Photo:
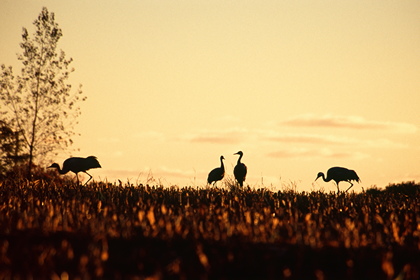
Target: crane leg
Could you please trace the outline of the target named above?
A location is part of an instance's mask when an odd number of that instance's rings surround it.
[[[346,191],[346,192],[352,188],[353,184],[354,183],[349,182],[351,185],[350,186]]]
[[[337,191],[339,194],[340,190],[339,187],[339,183],[335,184],[337,185]]]
[[[79,182],[78,173],[76,173],[77,185],[79,185]]]
[[[87,184],[92,178],[92,176],[88,173],[86,171],[83,173],[86,173],[90,178],[86,181],[84,185],[88,185]]]

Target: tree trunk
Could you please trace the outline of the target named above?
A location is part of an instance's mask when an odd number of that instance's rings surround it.
[[[37,78],[37,82],[36,89],[35,94],[34,92],[35,98],[34,115],[32,123],[31,141],[29,147],[29,151],[28,172],[28,180],[32,180],[32,169],[34,154],[34,148],[36,135],[37,127],[37,119],[39,108],[39,96],[40,78],[41,72],[40,74],[40,69],[39,69],[36,74]],[[42,51],[41,53],[41,59],[42,57]]]

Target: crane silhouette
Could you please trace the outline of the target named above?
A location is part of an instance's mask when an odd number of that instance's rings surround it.
[[[243,156],[243,152],[241,151],[238,152],[233,155],[239,155],[239,160],[238,158],[237,164],[234,169],[234,174],[235,178],[238,182],[241,187],[243,187],[243,182],[245,181],[247,172],[247,168],[245,164],[240,162]]]
[[[354,170],[352,170],[342,167],[332,167],[327,171],[327,175],[326,179],[324,173],[320,172],[319,172],[315,181],[319,178],[322,177],[322,179],[326,182],[328,182],[332,180],[336,182],[338,192],[340,192],[339,186],[339,182],[344,181],[350,183],[350,187],[345,191],[347,192],[353,185],[352,181],[360,182],[360,179]]]
[[[224,158],[225,159],[222,154],[220,157],[221,166],[212,170],[208,175],[208,180],[207,178],[208,185],[214,182],[213,186],[217,181],[222,180],[225,174],[225,170],[223,162]]]
[[[94,168],[101,168],[101,166],[95,156],[90,156],[86,158],[76,157],[72,157],[65,160],[63,164],[63,168],[61,170],[60,167],[57,163],[54,163],[50,166],[47,168],[56,168],[60,174],[65,174],[71,171],[76,174],[77,182],[79,184],[78,172],[83,172],[90,176],[88,177],[90,177],[87,182],[86,180],[85,186],[92,178],[92,176],[88,173],[87,172],[87,170]]]

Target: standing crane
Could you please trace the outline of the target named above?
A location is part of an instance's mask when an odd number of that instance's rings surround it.
[[[212,170],[208,175],[208,179],[207,180],[208,184],[214,183],[213,185],[215,185],[217,181],[224,179],[225,171],[223,160],[225,159],[222,154],[220,157],[221,166]]]
[[[238,182],[241,187],[243,187],[243,182],[245,181],[247,172],[247,168],[245,164],[240,162],[243,156],[243,152],[241,151],[238,152],[233,155],[239,155],[239,160],[238,158],[237,164],[234,169],[234,174],[235,178]]]
[[[339,186],[339,182],[343,181],[347,182],[351,184],[349,188],[345,191],[347,192],[351,187],[352,189],[353,183],[350,181],[355,181],[360,183],[360,179],[354,170],[352,170],[342,167],[332,167],[327,171],[327,175],[326,179],[324,173],[320,172],[319,172],[315,181],[319,178],[322,177],[322,179],[326,182],[328,182],[332,180],[336,182],[338,192],[340,192]]]
[[[78,172],[83,172],[85,173],[90,177],[88,181],[86,181],[85,186],[92,178],[92,177],[88,172],[87,174],[87,170],[94,168],[101,168],[101,166],[95,156],[90,156],[86,158],[76,157],[72,157],[65,160],[63,164],[63,168],[61,170],[60,167],[57,163],[54,163],[50,166],[47,168],[56,168],[60,174],[65,174],[71,171],[76,174],[77,182],[79,184]]]

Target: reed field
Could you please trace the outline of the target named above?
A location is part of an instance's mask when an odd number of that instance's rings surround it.
[[[359,193],[296,192],[291,190],[275,191],[265,189],[197,187],[166,187],[128,184],[92,183],[84,187],[68,181],[45,181],[7,180],[0,183],[0,279],[399,279],[420,279],[420,185],[412,182],[389,186],[384,190],[373,189]]]

